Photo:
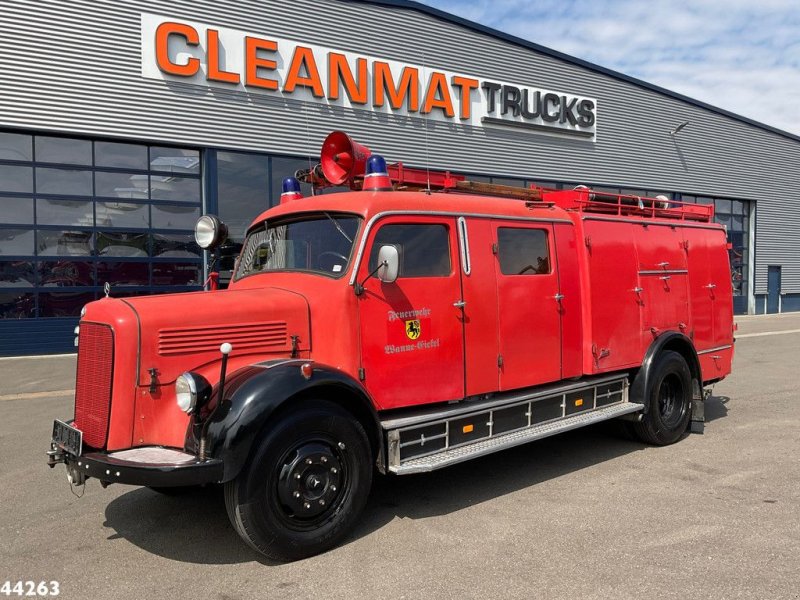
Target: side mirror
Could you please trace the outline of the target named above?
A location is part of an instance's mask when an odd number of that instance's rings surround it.
[[[388,283],[392,283],[397,280],[399,269],[399,254],[397,248],[392,245],[384,245],[380,247],[378,254],[378,268],[377,275],[381,282]]]

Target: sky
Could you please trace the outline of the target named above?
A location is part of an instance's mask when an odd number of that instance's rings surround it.
[[[425,4],[702,101],[800,136],[800,0],[420,0]]]

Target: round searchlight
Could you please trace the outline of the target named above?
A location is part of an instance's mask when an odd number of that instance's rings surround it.
[[[197,244],[203,249],[212,250],[218,247],[226,241],[228,233],[227,227],[219,218],[214,215],[203,215],[198,220],[196,224],[194,233]]]

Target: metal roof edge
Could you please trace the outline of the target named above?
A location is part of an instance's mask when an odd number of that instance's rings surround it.
[[[475,22],[413,0],[339,0],[345,2],[371,4],[418,11],[455,24],[558,59],[643,88],[710,111],[795,141],[800,142],[800,136],[698,100],[645,81],[561,52]]]

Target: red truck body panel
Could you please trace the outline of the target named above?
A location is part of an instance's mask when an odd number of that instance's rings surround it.
[[[111,450],[140,445],[182,446],[189,418],[175,406],[174,379],[184,371],[195,371],[213,382],[218,378],[221,342],[233,344],[228,371],[261,361],[293,355],[292,336],[296,336],[294,355],[328,364],[363,382],[378,411],[454,400],[578,377],[637,368],[654,339],[669,331],[681,332],[693,341],[699,355],[703,381],[719,380],[730,372],[733,349],[731,282],[723,227],[711,223],[652,215],[592,214],[565,192],[553,194],[551,203],[445,193],[360,191],[325,195],[292,201],[264,212],[253,223],[328,213],[361,216],[362,222],[346,269],[332,277],[298,270],[254,274],[231,282],[229,290],[99,301],[88,305],[83,321],[111,324],[115,335],[113,386],[107,448]],[[445,276],[400,278],[391,285],[369,276],[373,240],[381,227],[393,223],[437,224],[447,230],[450,260]],[[539,239],[539,254],[524,265],[504,265],[498,251],[518,239]],[[352,285],[363,282],[364,292],[357,296]]]

